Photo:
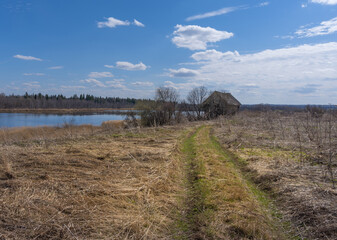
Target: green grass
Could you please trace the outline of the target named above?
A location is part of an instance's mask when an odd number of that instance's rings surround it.
[[[196,130],[193,134],[188,134],[183,141],[181,149],[186,170],[186,176],[185,187],[187,190],[186,195],[185,206],[187,207],[185,215],[181,216],[181,220],[178,223],[178,229],[184,233],[184,234],[176,237],[176,239],[189,239],[193,236],[199,232],[200,224],[211,218],[212,214],[212,205],[207,204],[206,200],[210,192],[208,186],[210,185],[205,177],[206,170],[203,161],[197,157],[196,151],[196,147],[195,138],[198,133],[203,127]]]

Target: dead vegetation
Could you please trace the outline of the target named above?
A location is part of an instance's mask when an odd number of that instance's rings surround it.
[[[285,221],[291,222],[298,232],[298,236],[302,239],[337,239],[337,192],[335,188],[337,165],[336,157],[337,131],[337,119],[333,112],[318,113],[317,111],[304,113],[297,113],[285,114],[281,112],[270,112],[243,112],[231,118],[225,118],[218,120],[218,127],[215,134],[221,139],[222,144],[239,156],[246,164],[245,170],[261,188],[269,192],[278,200],[278,204],[285,217]]]
[[[269,208],[263,204],[267,201],[255,187],[244,179],[240,172],[233,163],[231,157],[225,153],[215,138],[211,136],[210,127],[201,127],[186,141],[184,149],[189,152],[187,163],[189,170],[189,184],[187,184],[187,209],[185,218],[188,224],[187,239],[276,239],[285,239],[284,235],[275,221]]]
[[[337,235],[337,193],[333,185],[336,174],[336,116],[324,113],[318,117],[310,113],[283,114],[276,112],[245,112],[212,122],[214,133],[221,142],[221,147],[210,133],[210,127],[203,127],[185,147],[194,163],[190,165],[190,176],[181,158],[187,152],[181,151],[182,133],[206,122],[155,128],[127,128],[130,124],[136,127],[133,117],[126,126],[124,122],[106,122],[99,127],[66,125],[62,128],[49,127],[0,130],[0,239],[281,239],[296,233],[300,239],[335,239]],[[269,192],[276,200],[287,225],[282,228],[274,225],[275,216],[279,214],[269,207],[269,199],[260,189]],[[250,179],[260,187],[255,188]],[[220,147],[230,150],[234,155]]]
[[[107,130],[98,128],[74,127],[72,136],[68,134],[69,129],[47,128],[34,128],[5,131],[0,151],[0,239],[171,239],[173,226],[177,216],[178,200],[177,194],[181,192],[180,188],[181,174],[179,162],[170,155],[175,152],[180,131],[179,127],[144,129],[115,130],[110,124]],[[51,142],[46,146],[42,137]]]

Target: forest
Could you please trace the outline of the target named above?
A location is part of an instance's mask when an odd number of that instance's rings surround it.
[[[23,95],[6,95],[3,93],[0,94],[0,109],[60,109],[95,108],[131,108],[136,104],[136,99],[132,98],[108,97],[96,97],[92,95],[88,94],[80,94],[79,96],[76,94],[70,97],[67,97],[61,94],[57,95],[51,95],[38,93],[28,94],[27,92]]]

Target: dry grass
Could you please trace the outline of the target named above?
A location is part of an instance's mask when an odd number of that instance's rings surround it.
[[[90,125],[82,125],[78,126],[72,125],[68,125],[64,127],[51,127],[47,126],[43,127],[22,127],[16,128],[0,129],[0,145],[11,145],[15,143],[21,144],[30,144],[39,142],[43,142],[48,145],[48,144],[52,144],[57,140],[67,139],[74,138],[78,138],[84,136],[92,135],[97,133],[102,132],[102,128]]]
[[[271,212],[263,206],[249,185],[243,177],[238,169],[232,163],[229,156],[226,155],[216,141],[210,135],[210,129],[207,127],[202,129],[196,137],[196,155],[205,165],[205,177],[208,182],[209,193],[205,201],[207,205],[212,206],[213,211],[211,219],[206,219],[209,228],[212,232],[215,239],[283,239],[282,234],[275,230],[274,221],[271,216]]]
[[[192,239],[283,239],[283,235],[276,226],[263,194],[242,174],[229,152],[224,151],[210,134],[210,127],[200,128],[185,148],[190,152],[189,161],[197,160],[186,169],[183,159],[187,153],[180,152],[181,137],[186,130],[200,126],[200,123],[147,129],[127,128],[123,122],[105,122],[100,127],[67,125],[63,128],[47,127],[0,130],[0,239]],[[334,239],[337,234],[337,192],[332,188],[330,178],[326,168],[325,151],[318,151],[314,142],[307,143],[304,136],[300,149],[294,133],[294,116],[280,116],[277,112],[267,116],[253,113],[214,122],[214,133],[224,146],[233,152],[246,162],[246,170],[252,173],[253,179],[260,187],[274,195],[278,202],[286,221],[290,220],[301,238],[316,239]],[[305,126],[300,129],[305,134]]]
[[[106,130],[110,130],[121,129],[127,128],[127,126],[126,122],[121,120],[122,121],[111,120],[113,121],[106,121],[101,124],[102,128]]]
[[[112,121],[106,121],[101,124],[101,126],[85,125],[80,125],[64,124],[63,127],[52,127],[48,126],[34,127],[30,127],[4,128],[0,128],[0,144],[5,145],[10,145],[16,143],[20,144],[43,143],[48,146],[52,144],[57,140],[65,140],[81,138],[97,134],[112,133],[116,133],[120,132],[129,127],[125,121],[119,120],[114,120]]]
[[[216,134],[221,140],[222,144],[238,155],[247,165],[247,169],[252,175],[255,181],[262,188],[272,193],[278,201],[279,206],[283,213],[286,221],[291,222],[301,239],[337,239],[337,190],[332,188],[331,177],[328,170],[326,130],[323,119],[320,123],[321,132],[316,133],[319,139],[308,136],[309,131],[317,129],[317,119],[309,119],[309,125],[306,121],[307,114],[299,114],[283,115],[277,112],[261,113],[240,113],[232,118],[219,120]],[[332,170],[336,173],[336,159],[332,160]],[[335,127],[332,138],[335,145],[337,139]],[[301,138],[301,145],[298,140],[298,132]],[[311,124],[312,128],[305,128]],[[337,125],[337,120],[332,123]],[[296,129],[296,123],[300,126]]]
[[[133,129],[114,132],[94,128],[94,135],[87,134],[88,129],[84,127],[75,127],[73,132],[80,137],[67,137],[66,129],[49,128],[12,130],[6,133],[5,142],[0,148],[0,239],[171,239],[173,226],[177,216],[178,202],[177,194],[181,192],[180,185],[182,171],[179,161],[170,154],[176,152],[177,140],[181,130],[177,127],[153,129]],[[56,136],[60,138],[51,142],[47,148],[43,141],[31,141],[40,137],[38,132],[43,130],[46,138],[51,139]],[[86,133],[82,136],[78,131],[82,131]]]

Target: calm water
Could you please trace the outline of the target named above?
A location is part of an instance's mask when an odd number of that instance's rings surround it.
[[[16,127],[31,126],[61,126],[65,123],[71,123],[77,125],[85,124],[89,124],[97,126],[101,125],[102,122],[112,120],[124,120],[126,116],[125,115],[111,114],[104,114],[82,115],[69,115],[71,114],[66,115],[48,114],[37,114],[15,113],[0,113],[0,128]]]

